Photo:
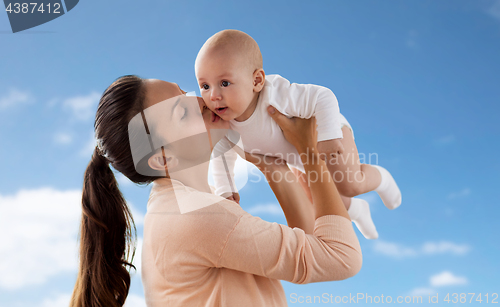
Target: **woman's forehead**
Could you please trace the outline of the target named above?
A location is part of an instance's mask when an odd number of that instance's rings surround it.
[[[154,79],[146,79],[145,82],[146,95],[144,104],[144,108],[147,108],[157,103],[179,95],[183,93],[177,84],[160,80]]]

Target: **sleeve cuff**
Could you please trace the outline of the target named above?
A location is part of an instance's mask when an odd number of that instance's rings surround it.
[[[321,133],[318,132],[318,142],[323,141],[335,139],[342,139],[343,137],[342,129],[338,131],[329,131]]]
[[[344,217],[337,215],[327,215],[319,217],[315,221],[314,234],[319,237],[325,238],[342,242],[357,242],[357,237],[355,233],[350,220]]]

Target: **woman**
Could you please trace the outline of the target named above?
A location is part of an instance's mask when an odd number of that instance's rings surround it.
[[[225,133],[217,133],[227,128],[227,123],[219,120],[197,99],[206,130],[203,134],[199,125],[186,125],[185,120],[196,121],[197,111],[182,98],[185,93],[175,84],[157,80],[144,80],[134,76],[125,76],[115,81],[103,94],[96,115],[95,130],[99,143],[85,172],[82,205],[83,213],[80,234],[80,268],[70,306],[123,306],[131,283],[126,266],[134,267],[128,260],[134,225],[131,214],[119,190],[109,164],[137,184],[153,183],[144,224],[144,240],[142,256],[142,277],[147,306],[287,306],[286,297],[279,280],[302,283],[344,279],[354,275],[360,270],[362,260],[360,247],[345,208],[324,162],[319,157],[315,143],[316,137],[315,120],[289,119],[276,112],[270,115],[281,127],[286,137],[300,152],[307,173],[316,175],[319,180],[310,181],[313,206],[296,180],[269,181],[282,207],[290,227],[264,221],[247,213],[236,203],[211,194],[206,181],[211,148]],[[285,164],[275,160],[267,161],[258,156],[246,155],[247,159],[253,162],[269,176],[278,172],[284,179],[290,172]],[[151,150],[141,151],[134,147],[139,134],[130,129],[142,118]],[[182,142],[190,137],[178,137],[190,129],[197,142]],[[156,127],[160,137],[151,134]],[[157,115],[156,121],[145,115]],[[176,100],[171,105],[162,102]],[[162,113],[148,111],[161,109]]]

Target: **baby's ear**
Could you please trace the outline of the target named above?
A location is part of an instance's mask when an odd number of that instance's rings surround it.
[[[265,83],[265,73],[263,69],[262,68],[255,70],[255,72],[253,74],[253,78],[254,92],[260,92],[262,89]]]

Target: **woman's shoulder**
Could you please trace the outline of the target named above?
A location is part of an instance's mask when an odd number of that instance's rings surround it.
[[[144,221],[144,241],[157,253],[163,250],[168,251],[169,256],[183,250],[192,250],[208,244],[213,253],[219,254],[229,235],[239,222],[242,215],[248,214],[236,203],[216,195],[198,191],[194,189],[174,183],[169,186],[161,186],[157,183],[153,187],[148,204],[148,209]],[[165,184],[165,182],[158,183]]]
[[[228,200],[220,196],[210,193],[203,192],[184,185],[180,182],[176,180],[165,179],[157,179],[153,185],[149,199],[147,212],[152,214],[155,213],[169,212],[181,215],[202,216],[204,220],[220,219],[222,215],[233,216],[233,219],[237,219],[242,215],[246,213],[237,203]]]

